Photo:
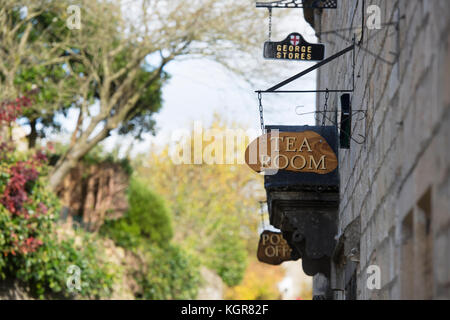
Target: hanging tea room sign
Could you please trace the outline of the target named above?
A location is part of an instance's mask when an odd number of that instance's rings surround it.
[[[314,131],[308,130],[301,132],[280,132],[276,131],[270,132],[261,136],[252,142],[247,148],[245,154],[245,161],[250,168],[259,173],[269,170],[283,170],[287,171],[325,175],[332,172],[338,168],[338,159],[336,154],[324,137]]]

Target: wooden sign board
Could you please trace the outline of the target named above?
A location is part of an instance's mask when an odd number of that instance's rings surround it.
[[[265,42],[264,47],[264,58],[269,59],[281,60],[302,61],[322,61],[325,56],[325,45],[321,44],[310,44],[303,38],[301,34],[297,33],[291,33],[286,39],[280,42]]]
[[[283,170],[295,172],[309,173],[313,173],[322,175],[330,173],[337,169],[338,165],[338,159],[335,153],[331,147],[323,137],[314,131],[294,132],[287,132],[271,131],[271,132],[259,137],[248,146],[245,153],[245,161],[250,168],[258,173],[271,170]]]
[[[292,250],[286,240],[283,238],[282,233],[269,231],[266,230],[261,234],[257,253],[257,257],[259,261],[267,264],[274,265],[279,265],[286,261],[292,261],[296,260],[292,258]]]

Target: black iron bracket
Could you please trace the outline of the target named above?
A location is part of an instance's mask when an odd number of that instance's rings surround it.
[[[260,90],[254,91],[259,94],[276,93],[324,93],[328,92],[330,93],[335,92],[346,93],[350,93],[354,92],[355,84],[355,75],[354,71],[355,67],[355,46],[356,48],[355,38],[353,38],[353,44],[341,51],[318,63],[311,67],[291,77],[264,91]],[[353,52],[353,70],[352,89],[331,89],[309,90],[291,90],[287,91],[277,90],[288,84],[300,78],[321,67],[348,53],[349,52]]]
[[[334,126],[338,127],[338,122],[334,120],[327,114],[335,114],[338,112],[343,113],[342,111],[338,111],[315,111],[303,113],[295,113],[299,116],[314,114],[315,120],[319,123],[321,119],[317,116],[320,115],[325,119],[329,121]],[[340,132],[346,136],[354,142],[359,145],[363,145],[366,141],[366,137],[360,134],[358,134],[359,139],[356,139],[354,130],[349,134],[342,131]],[[352,117],[358,114],[358,118],[354,121],[359,122],[365,120],[367,117],[367,110],[352,110],[351,115]]]

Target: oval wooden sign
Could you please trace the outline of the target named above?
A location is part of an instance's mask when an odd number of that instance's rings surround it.
[[[282,233],[269,231],[266,230],[261,234],[260,239],[258,246],[257,257],[259,261],[267,264],[274,265],[278,265],[286,261],[293,261],[292,254],[292,250],[286,240],[283,238]]]
[[[332,148],[322,136],[315,132],[311,131],[306,131],[302,132],[270,132],[259,137],[248,146],[245,153],[245,161],[250,168],[258,173],[270,170],[285,170],[295,172],[326,174],[333,172],[338,166],[338,160],[336,155]]]

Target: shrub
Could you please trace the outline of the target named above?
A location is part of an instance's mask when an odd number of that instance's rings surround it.
[[[18,279],[27,284],[30,289],[30,293],[40,298],[49,297],[55,297],[56,293],[58,297],[75,298],[105,298],[111,296],[114,279],[114,272],[100,258],[101,252],[92,240],[84,239],[82,246],[76,246],[73,239],[60,241],[49,237],[37,251],[26,256],[17,256],[9,260],[7,271],[10,275]],[[70,276],[67,269],[73,265],[80,268],[80,291],[72,291],[68,288],[67,283]]]
[[[183,300],[194,299],[197,297],[197,293],[200,282],[199,262],[179,247],[174,245],[168,245],[162,248],[154,246],[148,248],[145,252],[147,263],[147,268],[141,275],[139,282],[141,286],[141,291],[140,298],[154,300]]]
[[[159,300],[166,299],[192,299],[196,298],[200,280],[199,265],[198,261],[181,248],[170,243],[173,234],[170,216],[163,200],[137,179],[131,179],[128,195],[129,209],[123,218],[113,221],[107,221],[101,228],[101,234],[111,238],[119,245],[132,250],[143,257],[144,263],[134,276],[141,287],[137,297],[143,299]]]
[[[244,243],[239,235],[237,227],[233,228],[229,227],[230,228],[224,228],[217,233],[212,244],[206,251],[206,259],[204,262],[208,267],[216,271],[217,273],[228,286],[234,286],[239,284],[242,280],[244,276],[247,264],[247,251]]]
[[[123,218],[113,221],[107,221],[101,229],[101,234],[111,237],[117,244],[126,248],[130,248],[137,247],[141,241],[149,242],[161,246],[167,243],[172,238],[173,233],[170,216],[164,201],[150,190],[142,183],[135,179],[131,179],[128,196],[129,208],[127,212]]]
[[[47,296],[51,297],[57,294],[64,297],[77,297],[96,298],[110,296],[113,280],[113,273],[107,264],[103,263],[100,252],[92,239],[85,236],[82,243],[76,247],[73,239],[58,241],[56,233],[56,224],[60,207],[57,197],[46,188],[47,158],[43,152],[39,151],[34,154],[18,154],[11,143],[0,142],[0,279],[10,278],[21,281],[29,289],[30,293],[41,298]],[[12,101],[0,102],[0,125],[11,124],[22,111],[22,108],[30,106],[32,102],[29,98],[23,97]],[[73,264],[80,268],[81,291],[71,294],[66,283],[69,277],[66,269]]]
[[[1,163],[0,176],[0,278],[4,279],[8,277],[19,280],[29,288],[31,294],[41,298],[57,294],[63,297],[107,297],[110,293],[114,276],[107,265],[102,263],[100,259],[101,254],[93,241],[85,237],[82,246],[76,247],[73,240],[57,241],[56,226],[60,206],[57,197],[46,188],[46,180],[44,176],[47,170],[44,164],[46,157],[40,152],[26,160],[24,156],[14,153],[4,145],[0,152]],[[81,291],[73,295],[69,293],[66,283],[69,276],[66,269],[71,265],[77,265],[81,270]]]

